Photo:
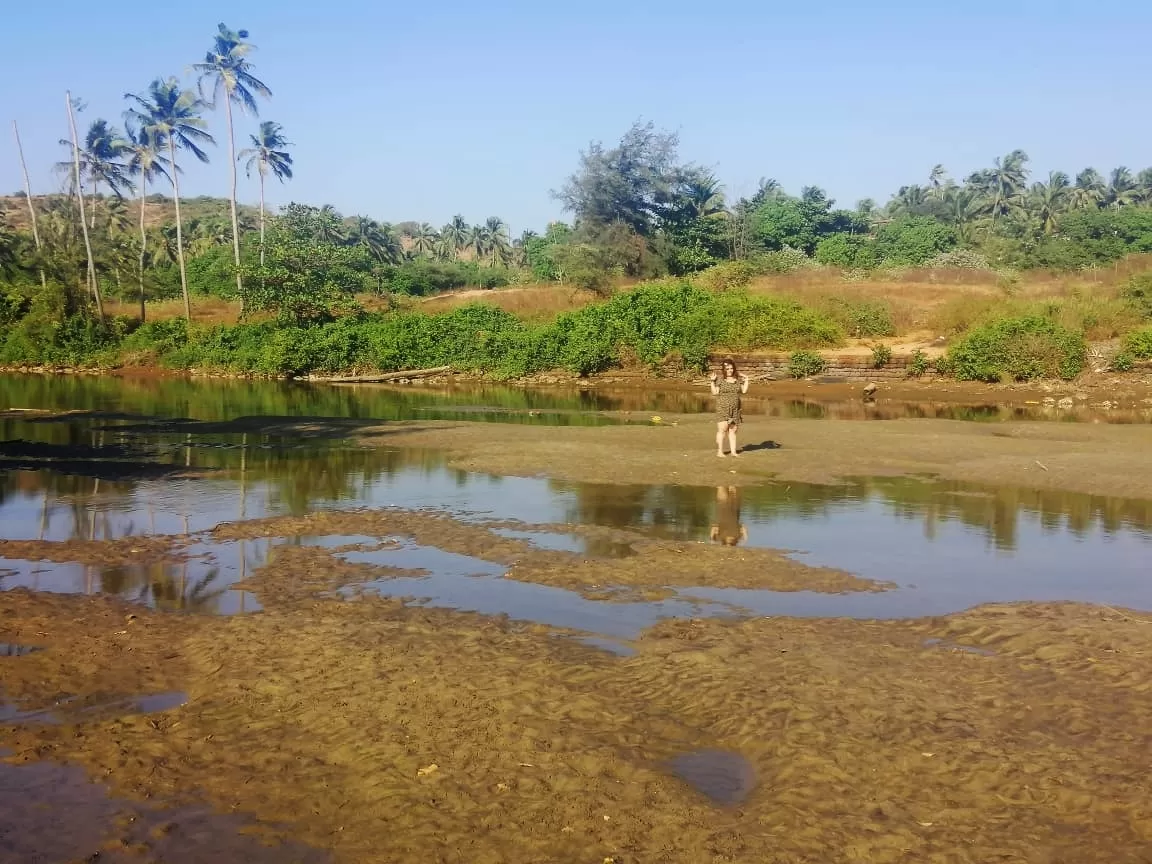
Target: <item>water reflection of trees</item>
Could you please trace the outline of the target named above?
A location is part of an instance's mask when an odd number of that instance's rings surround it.
[[[928,536],[934,536],[942,523],[957,522],[979,530],[999,548],[1014,549],[1022,521],[1032,517],[1048,532],[1066,531],[1082,538],[1096,529],[1111,533],[1127,529],[1143,532],[1152,531],[1152,501],[1089,495],[1066,491],[987,487],[956,481],[940,481],[906,477],[861,479],[838,485],[774,484],[744,488],[742,513],[753,521],[823,518],[843,508],[874,501],[898,518],[921,521]],[[654,486],[650,487],[552,482],[551,488],[572,498],[565,517],[571,522],[644,530],[663,537],[678,539],[703,539],[715,522],[715,490],[709,487]]]

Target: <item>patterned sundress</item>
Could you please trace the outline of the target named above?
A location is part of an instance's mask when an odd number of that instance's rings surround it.
[[[718,389],[716,414],[717,422],[725,422],[738,425],[742,424],[741,399],[741,381],[722,379],[717,382]]]

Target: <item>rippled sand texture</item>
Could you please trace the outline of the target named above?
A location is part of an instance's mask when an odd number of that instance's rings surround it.
[[[144,612],[128,623],[112,601],[38,597],[18,592],[0,596],[0,629],[36,634],[45,651],[4,662],[5,688],[17,696],[51,684],[61,691],[182,689],[190,702],[169,712],[63,725],[4,729],[2,740],[18,754],[77,762],[124,794],[179,801],[201,791],[215,807],[290,825],[291,837],[350,861],[434,860],[459,862],[616,860],[625,861],[1144,861],[1152,836],[1147,780],[1152,741],[1151,625],[1127,613],[1080,606],[996,606],[944,619],[880,623],[840,620],[677,621],[658,625],[626,660],[558,638],[548,631],[458,613],[407,609],[378,599],[301,601],[300,606],[243,618],[187,619]],[[740,805],[718,805],[675,776],[668,762],[703,747],[743,754],[755,771],[757,786]]]

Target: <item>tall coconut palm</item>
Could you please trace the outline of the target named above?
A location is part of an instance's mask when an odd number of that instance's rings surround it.
[[[440,232],[441,241],[450,258],[456,259],[460,250],[468,246],[470,235],[470,227],[461,214],[456,214],[451,221],[442,228]]]
[[[1136,203],[1139,197],[1137,185],[1130,170],[1126,167],[1121,166],[1113,170],[1110,177],[1105,199],[1107,204],[1116,209]]]
[[[183,90],[176,78],[153,80],[146,95],[126,94],[125,98],[134,104],[127,112],[127,119],[156,139],[167,143],[170,166],[169,178],[172,184],[176,214],[176,246],[186,318],[190,321],[191,313],[183,245],[178,174],[177,152],[181,149],[187,150],[201,162],[208,162],[208,157],[200,145],[214,143],[214,139],[206,130],[202,112],[205,104],[193,92]]]
[[[946,170],[942,164],[936,164],[932,169],[929,175],[929,183],[930,195],[937,200],[943,200],[946,189],[953,185],[952,181],[948,178]]]
[[[413,249],[418,254],[425,255],[429,255],[433,253],[439,240],[439,236],[433,227],[427,223],[421,223],[411,236]]]
[[[29,212],[31,229],[37,254],[41,254],[43,249],[39,229],[37,211],[33,202],[30,182],[20,135],[17,122],[13,119],[12,126],[23,179],[25,195]],[[42,265],[39,272],[42,288],[47,289],[46,275]]]
[[[889,203],[888,210],[893,215],[910,215],[918,213],[929,201],[929,191],[919,185],[914,184],[907,186],[902,186]]]
[[[1146,168],[1139,172],[1136,178],[1137,192],[1139,203],[1146,205],[1152,204],[1152,168]]]
[[[256,96],[271,97],[271,90],[251,73],[252,67],[246,58],[256,47],[246,41],[249,35],[247,30],[232,31],[221,22],[211,48],[206,54],[204,62],[193,67],[199,74],[199,85],[202,98],[205,84],[210,84],[214,95],[209,103],[213,109],[223,96],[228,126],[231,179],[230,202],[237,291],[242,292],[239,230],[237,214],[237,162],[232,105],[236,104],[246,111],[257,114]]]
[[[364,248],[372,258],[379,262],[391,264],[397,263],[403,256],[399,241],[390,225],[383,225],[367,217],[358,217],[353,226],[347,241],[351,246]]]
[[[488,233],[484,225],[477,224],[470,227],[465,247],[472,250],[474,257],[477,262],[483,260],[489,249],[489,238]]]
[[[260,212],[259,221],[260,243],[259,256],[260,265],[264,266],[265,254],[265,181],[269,173],[282,183],[288,179],[292,179],[292,156],[286,151],[290,144],[284,137],[281,125],[271,121],[263,121],[258,133],[250,136],[252,147],[242,150],[239,155],[240,159],[248,158],[245,167],[247,177],[251,177],[254,168],[259,175],[260,199]]]
[[[168,171],[169,160],[162,153],[166,143],[163,139],[144,127],[136,129],[128,126],[129,156],[127,167],[129,174],[139,178],[139,225],[140,239],[138,261],[138,288],[141,324],[146,320],[144,274],[147,250],[146,213],[147,190],[149,182],[163,178],[171,180]]]
[[[1019,210],[1028,175],[1027,164],[1029,157],[1023,150],[1015,150],[1001,158],[996,158],[992,169],[976,172],[970,177],[968,182],[980,190],[984,197],[987,209],[994,226],[998,218],[1006,216]]]
[[[1070,205],[1079,209],[1093,209],[1099,207],[1104,199],[1106,191],[1106,183],[1102,175],[1095,168],[1088,168],[1079,172],[1076,176],[1074,187],[1070,191]]]
[[[1059,217],[1069,208],[1071,184],[1066,173],[1054,170],[1049,175],[1048,181],[1034,183],[1029,192],[1029,211],[1045,234],[1055,233]]]
[[[511,248],[506,224],[498,217],[489,217],[483,226],[484,242],[490,266],[507,265],[511,258]]]
[[[80,165],[80,183],[90,183],[92,199],[91,204],[90,228],[94,230],[96,225],[96,205],[101,184],[107,186],[110,192],[119,197],[133,187],[124,160],[129,150],[129,142],[118,130],[103,119],[96,119],[90,125],[78,154]],[[57,168],[71,171],[73,159],[58,164]],[[71,149],[72,140],[62,139],[60,144]],[[77,194],[83,194],[83,190],[77,190]]]
[[[982,207],[979,190],[969,185],[962,186],[952,185],[947,188],[943,201],[945,217],[948,222],[954,226],[959,240],[965,244],[971,241],[974,227],[980,215]]]
[[[70,92],[66,92],[66,105],[71,136],[73,179],[77,193],[76,199],[78,203],[80,224],[82,231],[86,253],[88,285],[96,305],[98,317],[103,320],[103,309],[88,226],[85,217],[82,177],[81,155],[74,113],[76,106],[71,96]]]

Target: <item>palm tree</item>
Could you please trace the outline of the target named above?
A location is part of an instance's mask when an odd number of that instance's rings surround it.
[[[169,177],[173,187],[176,216],[176,245],[186,317],[190,321],[191,313],[183,245],[178,177],[179,171],[176,157],[178,149],[186,149],[202,162],[208,162],[208,157],[199,144],[214,144],[214,139],[207,131],[201,113],[205,105],[194,93],[182,89],[177,78],[153,80],[146,95],[126,94],[125,98],[136,104],[127,111],[127,118],[153,136],[157,142],[167,142],[171,169]]]
[[[1146,168],[1139,172],[1136,178],[1137,192],[1139,203],[1146,205],[1152,204],[1152,168]]]
[[[919,185],[914,184],[909,186],[902,186],[887,207],[893,215],[910,215],[918,212],[929,202],[929,193],[925,188]]]
[[[470,227],[461,215],[456,214],[451,221],[442,228],[440,234],[442,244],[453,260],[458,256],[459,250],[467,247],[470,236]]]
[[[162,177],[171,180],[166,167],[171,163],[161,154],[166,142],[144,127],[137,129],[128,126],[129,154],[127,169],[129,174],[139,178],[139,220],[140,242],[138,261],[138,285],[140,308],[140,321],[144,324],[146,317],[144,275],[147,247],[146,216],[145,217],[148,182]]]
[[[1129,168],[1121,166],[1112,171],[1106,193],[1105,200],[1108,205],[1116,209],[1135,203],[1139,198],[1139,190]]]
[[[1002,158],[996,158],[992,169],[977,172],[970,176],[968,182],[980,190],[986,200],[986,206],[994,225],[999,217],[1008,215],[1020,209],[1022,196],[1028,176],[1027,165],[1029,158],[1023,150],[1015,150]]]
[[[1104,179],[1095,168],[1087,168],[1077,174],[1075,184],[1070,193],[1070,200],[1071,206],[1081,209],[1088,209],[1100,206],[1106,191],[1106,184]]]
[[[724,218],[726,211],[723,190],[718,179],[709,172],[690,177],[684,185],[683,193],[685,209],[691,220]]]
[[[237,161],[232,106],[234,102],[243,109],[257,115],[256,96],[271,97],[271,90],[251,73],[252,67],[246,57],[256,47],[245,41],[249,35],[247,30],[232,31],[220,22],[212,47],[206,54],[204,62],[193,67],[199,74],[199,85],[202,98],[205,82],[211,83],[213,91],[210,106],[214,109],[223,95],[228,126],[231,179],[230,205],[232,225],[234,260],[238,293],[242,293],[239,230],[237,214]]]
[[[240,152],[239,159],[248,158],[245,167],[247,177],[251,177],[254,167],[258,173],[260,190],[260,214],[259,218],[260,244],[260,266],[264,267],[265,253],[265,180],[270,173],[282,183],[287,179],[292,179],[292,156],[286,152],[286,148],[292,145],[284,138],[281,125],[271,121],[263,121],[257,134],[251,135],[250,139],[253,146]]]
[[[413,243],[413,248],[417,254],[431,254],[434,250],[439,239],[438,235],[434,228],[428,223],[421,223],[411,236]]]
[[[356,220],[348,238],[349,245],[366,249],[369,255],[378,262],[392,264],[397,263],[403,255],[398,239],[390,225],[383,225],[372,219],[362,216]]]
[[[478,224],[470,227],[465,247],[471,249],[475,258],[479,263],[487,253],[489,248],[489,242],[488,233],[483,225]]]
[[[1069,178],[1064,172],[1054,171],[1049,174],[1048,183],[1038,182],[1031,187],[1029,194],[1029,208],[1044,234],[1051,234],[1055,232],[1059,216],[1067,210],[1071,199]]]
[[[89,231],[84,210],[84,197],[82,183],[81,151],[79,145],[74,114],[75,104],[70,93],[66,91],[66,104],[71,135],[73,179],[76,188],[80,222],[86,251],[88,284],[96,305],[98,317],[103,320],[103,310]]]
[[[42,253],[43,249],[39,230],[37,212],[32,197],[30,182],[20,135],[17,122],[13,119],[12,126],[24,184],[25,195],[29,212],[31,228],[35,247],[38,256]],[[42,288],[47,289],[46,275],[41,265],[39,272]]]
[[[955,184],[948,178],[946,170],[942,164],[936,164],[931,171],[929,175],[929,180],[930,194],[937,200],[944,200],[945,190]]]
[[[488,255],[490,266],[507,265],[511,258],[511,247],[508,237],[507,225],[498,217],[489,217],[483,227],[484,241]]]
[[[92,208],[90,228],[94,230],[96,225],[96,205],[99,188],[102,182],[117,198],[133,187],[123,160],[129,150],[129,142],[104,119],[96,119],[90,125],[79,153],[81,184],[86,180],[92,184]],[[58,168],[69,171],[72,167],[72,159],[67,162],[58,163]],[[72,141],[62,138],[60,144],[71,149]],[[77,194],[83,194],[82,189]]]
[[[982,205],[980,198],[980,192],[971,185],[959,186],[954,184],[946,188],[945,195],[943,202],[945,206],[945,219],[955,227],[958,239],[964,243],[971,242],[972,228],[980,214]]]

